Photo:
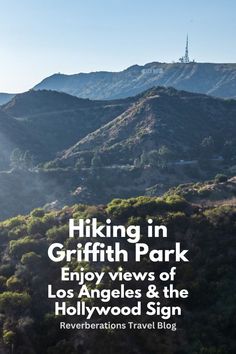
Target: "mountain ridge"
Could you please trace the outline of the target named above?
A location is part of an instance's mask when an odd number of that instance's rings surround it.
[[[236,98],[236,64],[232,63],[202,63],[192,62],[187,64],[179,63],[167,63],[154,62],[143,65],[133,65],[128,68],[118,72],[100,71],[88,73],[81,73],[69,75],[57,73],[44,79],[34,87],[35,90],[46,89],[51,89],[68,93],[82,98],[99,99],[118,99],[136,95],[154,86],[174,87],[179,90],[183,90],[198,93],[202,93],[224,98]]]
[[[65,159],[74,154],[82,150],[101,151],[101,154],[111,149],[117,152],[116,156],[120,156],[115,145],[121,144],[120,148],[124,149],[127,138],[130,147],[133,139],[133,148],[137,151],[136,147],[140,145],[139,151],[140,155],[145,147],[145,140],[147,136],[149,146],[151,140],[155,140],[157,144],[153,143],[153,149],[159,148],[163,144],[165,144],[165,136],[168,137],[166,144],[170,146],[174,143],[177,150],[177,147],[184,144],[189,140],[189,147],[193,142],[200,144],[201,140],[211,134],[217,137],[217,128],[221,129],[229,123],[229,121],[222,122],[222,112],[232,110],[228,117],[233,123],[233,116],[232,112],[236,112],[236,101],[227,101],[210,97],[206,95],[179,91],[172,88],[166,88],[158,87],[147,90],[140,95],[135,96],[135,101],[127,110],[117,117],[96,130],[90,133],[79,141],[74,147],[72,146],[64,155]],[[192,115],[197,118],[189,120],[189,112],[193,111]],[[227,132],[225,137],[232,138]],[[189,133],[190,129],[194,129],[191,135]],[[178,133],[172,133],[174,128]],[[182,134],[182,140],[177,137]]]
[[[55,158],[56,154],[69,147],[87,134],[115,117],[129,106],[133,99],[126,99],[121,102],[115,101],[94,101],[87,99],[82,99],[68,94],[55,91],[49,91],[43,90],[37,91],[32,90],[17,95],[9,102],[1,106],[0,111],[0,117],[4,115],[7,119],[0,120],[0,125],[2,121],[2,132],[7,139],[13,143],[13,148],[19,148],[24,150],[28,150],[35,155],[37,163]],[[38,150],[32,149],[33,144],[32,139],[39,142],[41,147]],[[27,134],[31,135],[31,139],[25,139],[23,145],[21,142],[24,136],[23,132]],[[4,128],[9,119],[13,128],[8,130]],[[15,130],[18,132],[13,141],[11,137]],[[44,152],[42,157],[41,150]],[[8,156],[10,155],[10,151],[8,151]]]
[[[0,92],[0,106],[4,104],[9,102],[15,95],[15,94],[4,93]]]
[[[8,161],[13,147],[22,150],[22,157],[28,151],[33,157],[33,164],[18,159],[11,170],[1,164],[0,183],[2,187],[0,198],[0,205],[5,217],[28,211],[33,208],[57,201],[61,205],[77,203],[94,204],[106,203],[114,198],[124,198],[142,195],[158,195],[181,183],[197,182],[213,178],[219,172],[230,176],[235,173],[236,162],[236,120],[236,100],[226,100],[205,95],[181,91],[171,88],[156,87],[130,98],[106,101],[95,101],[78,98],[54,91],[32,91],[18,96],[1,108],[2,116],[0,130],[4,138],[11,142],[8,153]]]

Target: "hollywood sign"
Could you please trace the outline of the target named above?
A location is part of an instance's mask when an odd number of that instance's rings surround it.
[[[141,70],[142,74],[154,74],[158,75],[163,73],[165,71],[161,68],[146,68]]]

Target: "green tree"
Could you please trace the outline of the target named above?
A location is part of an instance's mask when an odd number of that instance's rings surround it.
[[[16,339],[16,335],[13,331],[9,330],[4,330],[3,333],[3,340],[4,344],[8,345],[12,345],[10,346],[14,345],[15,339]]]
[[[33,270],[38,269],[39,264],[41,260],[41,256],[34,252],[27,252],[29,253],[25,253],[21,258],[21,263],[26,266],[30,269]]]
[[[19,315],[23,312],[28,309],[31,301],[30,295],[24,292],[25,293],[7,291],[0,294],[0,311],[10,317],[15,315]]]
[[[6,285],[9,290],[14,291],[21,291],[23,288],[23,284],[21,280],[15,275],[12,276],[7,280]]]

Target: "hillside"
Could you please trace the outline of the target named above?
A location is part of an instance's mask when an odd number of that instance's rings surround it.
[[[50,91],[30,91],[25,93],[17,95],[9,102],[1,107],[2,113],[8,116],[12,123],[12,127],[10,130],[2,129],[1,131],[7,139],[8,134],[12,135],[16,138],[10,140],[14,146],[23,150],[29,150],[37,163],[55,158],[56,154],[66,148],[68,148],[79,139],[108,122],[127,109],[133,99],[120,102],[111,101],[107,102],[86,100],[71,96],[67,94]],[[40,141],[40,147],[37,149],[32,141]],[[24,146],[19,142],[23,139],[25,140]],[[28,133],[31,139],[28,139]],[[19,130],[23,131],[20,134]]]
[[[224,206],[202,209],[188,203],[183,199],[172,194],[166,198],[152,198],[142,197],[125,200],[115,200],[104,206],[73,205],[54,212],[46,212],[41,209],[36,209],[26,216],[19,216],[0,223],[0,313],[1,317],[0,328],[2,335],[0,341],[0,352],[6,354],[14,353],[25,354],[57,354],[74,353],[103,354],[105,348],[106,354],[120,354],[126,352],[131,354],[162,353],[175,354],[234,354],[236,350],[234,330],[235,326],[235,294],[236,290],[235,273],[236,269],[235,258],[235,231],[236,210],[235,206]],[[91,218],[96,217],[102,224],[106,218],[110,218],[114,224],[130,225],[131,222],[141,226],[142,241],[147,243],[151,249],[163,247],[167,249],[175,242],[180,242],[191,256],[191,262],[179,264],[175,284],[176,288],[187,288],[191,296],[183,301],[176,299],[174,304],[182,306],[183,316],[170,318],[167,323],[177,322],[177,331],[161,331],[143,330],[130,331],[124,337],[124,331],[100,330],[85,331],[77,329],[68,331],[59,329],[60,320],[70,323],[83,323],[86,319],[82,316],[55,317],[53,313],[53,299],[47,298],[47,285],[52,284],[54,290],[62,287],[60,280],[60,267],[68,266],[68,262],[52,263],[47,256],[47,248],[54,242],[59,242],[65,245],[65,250],[73,249],[78,241],[73,239],[68,240],[68,218]],[[141,262],[113,263],[71,262],[70,271],[80,271],[82,265],[88,271],[117,271],[121,265],[124,272],[160,272],[160,263],[152,263],[144,256]],[[154,224],[167,226],[169,231],[168,239],[153,239],[145,237],[145,221],[150,217],[154,220]],[[90,299],[83,297],[80,301],[86,301],[88,306],[117,306],[132,306],[134,300],[127,298],[113,299],[108,303],[102,303],[100,298]],[[92,319],[93,323],[112,322],[128,322],[126,317],[112,317],[108,314],[105,318],[95,314]],[[105,281],[99,287],[92,282],[86,282],[90,289],[119,289],[121,283],[117,281],[113,283]],[[135,322],[161,321],[160,316],[146,316],[143,312],[142,316],[134,318]],[[134,244],[127,245],[126,239],[119,239],[123,248],[133,250]],[[145,292],[149,283],[139,281],[139,287]],[[78,292],[78,282],[70,282],[68,286]],[[132,280],[128,285],[133,289],[138,286]],[[161,269],[166,271],[170,265],[162,264]],[[68,299],[68,305],[74,305],[73,299]],[[102,241],[109,244],[109,238]],[[148,300],[143,296],[143,304]],[[171,262],[172,267],[178,264]],[[201,332],[204,322],[204,333]]]
[[[160,148],[166,147],[166,156],[169,162],[181,160],[194,160],[201,157],[212,157],[224,154],[225,144],[230,141],[232,145],[232,151],[235,146],[236,122],[236,101],[227,101],[219,99],[215,99],[205,95],[193,94],[169,88],[153,88],[136,97],[135,102],[124,112],[108,123],[89,134],[69,149],[65,151],[60,161],[64,165],[76,163],[77,159],[83,157],[84,154],[99,157],[101,166],[134,164],[134,160],[138,163],[137,159],[148,158],[142,154],[152,153],[149,160],[154,159],[158,164],[158,152]]]
[[[2,133],[5,151],[2,149],[1,170],[9,168],[9,157],[13,148],[20,148],[23,156],[27,149],[33,156],[32,162],[27,155],[27,162],[24,157],[17,158],[11,171],[0,173],[0,183],[2,187],[0,195],[0,204],[2,211],[1,219],[21,213],[27,213],[33,208],[57,201],[58,205],[81,203],[99,204],[108,202],[113,198],[124,198],[142,195],[160,195],[172,187],[185,183],[204,181],[211,179],[218,173],[223,173],[229,176],[235,176],[236,154],[236,101],[217,99],[209,96],[159,87],[148,90],[132,98],[112,101],[94,101],[81,99],[62,93],[50,91],[33,91],[17,96],[9,103],[2,107]],[[6,141],[12,142],[6,151]]]
[[[7,103],[16,95],[12,94],[4,93],[0,93],[0,105],[2,105]]]
[[[14,149],[19,148],[23,151],[30,150],[32,154],[37,154],[41,156],[46,154],[46,150],[41,141],[37,137],[33,137],[29,128],[30,127],[24,127],[20,122],[16,120],[1,109],[0,110],[0,170],[9,167],[9,158],[11,154]]]
[[[179,63],[164,63],[154,62],[142,66],[136,65],[132,66],[127,69],[120,72],[101,72],[83,73],[71,75],[59,74],[55,74],[45,79],[34,87],[37,91],[42,89],[62,91],[82,98],[99,99],[107,99],[122,98],[135,95],[154,86],[160,86],[173,87],[179,90],[192,91],[190,92],[202,93],[218,97],[227,98],[236,98],[236,64],[230,64],[196,63],[183,64]]]
[[[220,174],[213,180],[203,182],[184,184],[182,184],[169,190],[166,195],[176,194],[180,196],[193,203],[204,206],[221,205],[236,205],[236,178],[235,176],[231,178],[227,179],[226,176]],[[153,194],[155,195],[155,190],[153,190]]]
[[[111,198],[122,197],[128,197],[149,194],[150,188],[156,185],[155,190],[158,195],[175,185],[212,178],[219,172],[232,173],[228,170],[235,165],[235,159],[236,143],[235,139],[236,127],[236,101],[227,101],[203,95],[184,92],[173,89],[156,88],[147,91],[137,96],[135,102],[123,113],[105,125],[83,138],[54,161],[48,164],[47,168],[74,168],[82,178],[77,188],[72,191],[78,201],[94,203],[107,203]]]

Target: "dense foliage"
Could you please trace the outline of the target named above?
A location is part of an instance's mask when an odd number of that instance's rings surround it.
[[[36,209],[26,216],[18,216],[0,223],[0,250],[1,254],[0,273],[0,327],[1,334],[0,353],[29,354],[101,353],[116,354],[125,352],[133,354],[232,354],[236,352],[235,328],[236,311],[235,302],[236,284],[235,275],[236,265],[235,252],[236,208],[232,206],[222,206],[201,209],[188,203],[181,197],[173,194],[162,198],[139,197],[125,200],[119,199],[114,200],[106,206],[97,206],[75,205],[56,212],[46,212],[41,209]],[[141,231],[145,222],[150,216],[158,224],[163,223],[167,225],[170,235],[166,241],[166,246],[175,240],[180,240],[191,252],[191,263],[179,265],[176,286],[185,287],[190,290],[190,298],[183,303],[184,316],[177,321],[179,329],[175,332],[135,331],[128,332],[104,330],[83,331],[77,330],[59,330],[59,322],[63,319],[54,317],[52,302],[47,299],[47,284],[51,283],[56,286],[59,284],[59,265],[50,261],[47,256],[47,248],[53,242],[63,242],[67,249],[73,248],[76,241],[68,238],[68,221],[70,217],[76,218],[95,217],[102,222],[109,216],[114,223],[133,224],[141,225]],[[140,263],[131,262],[122,265],[124,270],[141,271],[152,269],[158,271],[160,266],[144,261]],[[116,269],[120,264],[79,264],[73,261],[70,266],[72,270],[79,270],[82,265],[88,269]],[[153,239],[144,240],[154,248],[160,242]],[[82,318],[73,318],[75,322],[83,321]],[[141,321],[147,321],[144,315]],[[108,317],[105,321],[114,320]]]

